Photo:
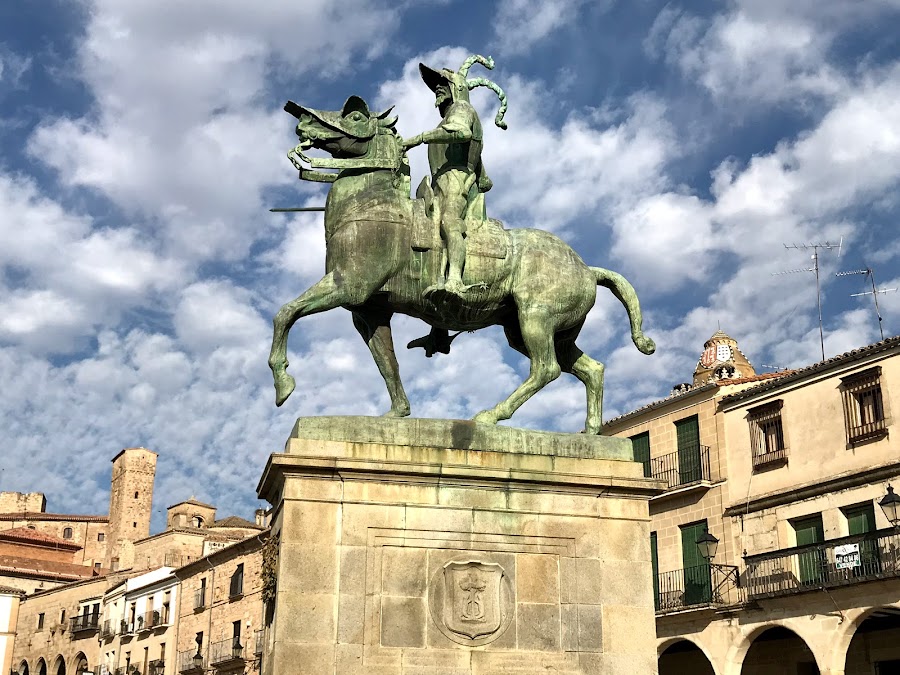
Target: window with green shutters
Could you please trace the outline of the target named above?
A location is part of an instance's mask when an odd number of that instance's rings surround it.
[[[798,556],[798,572],[799,580],[802,585],[811,585],[818,584],[823,578],[825,571],[824,567],[826,562],[825,551],[815,549],[810,551],[800,552]],[[816,515],[790,521],[796,536],[796,543],[798,547],[824,542],[824,531],[821,514]]]
[[[841,509],[847,521],[849,535],[863,535],[876,531],[874,504],[873,501]],[[873,574],[881,572],[881,564],[877,541],[873,540],[864,540],[859,542],[860,566],[854,570],[854,575]]]
[[[681,535],[684,583],[684,605],[693,605],[711,602],[711,576],[709,562],[700,555],[700,549],[696,542],[707,530],[707,520],[680,526]]]
[[[700,440],[699,435],[699,418],[695,415],[675,422],[678,460],[679,484],[684,484],[700,480],[702,478]]]
[[[651,557],[653,581],[654,605],[656,610],[659,611],[660,607],[659,569],[658,558],[657,532],[651,532],[650,537]]]
[[[633,449],[634,461],[642,463],[645,477],[651,477],[650,454],[650,441],[649,432],[644,432],[630,437]]]

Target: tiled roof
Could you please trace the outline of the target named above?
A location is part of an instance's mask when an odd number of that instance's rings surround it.
[[[8,586],[0,585],[0,594],[15,594],[24,595],[25,591],[17,588]]]
[[[214,521],[209,527],[219,527],[248,528],[260,530],[266,529],[264,527],[260,526],[255,523],[240,517],[232,515],[222,519]]]
[[[108,522],[108,516],[100,515],[85,515],[59,514],[40,512],[18,511],[20,512],[8,512],[0,513],[0,521],[20,520],[41,521],[60,521],[83,522]]]
[[[717,380],[683,390],[676,391],[665,398],[654,401],[634,410],[606,421],[603,425],[611,425],[625,420],[646,411],[663,406],[675,399],[688,395],[704,391],[709,391],[715,388],[733,385],[784,377],[797,371],[782,371],[774,373],[765,373],[741,378]]]
[[[25,527],[19,527],[6,530],[0,530],[0,539],[16,541],[38,546],[58,548],[67,548],[73,550],[77,550],[83,547],[79,544]]]
[[[73,580],[94,577],[94,570],[89,566],[51,561],[39,560],[22,556],[14,556],[0,555],[0,572],[11,573],[24,576]]]
[[[900,346],[900,336],[895,336],[861,348],[849,351],[831,358],[813,364],[804,368],[792,371],[775,381],[769,382],[723,397],[721,403],[728,404],[743,400],[774,389],[783,385],[798,381],[808,376],[825,371],[830,368],[852,362],[858,359],[883,352]]]
[[[215,506],[202,502],[198,500],[193,496],[187,500],[179,502],[167,508],[170,509],[183,504],[189,504],[211,509],[216,510]]]

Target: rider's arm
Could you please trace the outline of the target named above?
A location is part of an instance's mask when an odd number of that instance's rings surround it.
[[[404,141],[404,145],[408,148],[414,147],[422,143],[428,144],[437,143],[463,143],[472,140],[475,117],[474,110],[469,110],[462,105],[456,104],[437,128],[423,133]]]

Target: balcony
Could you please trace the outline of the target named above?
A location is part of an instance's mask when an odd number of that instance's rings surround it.
[[[150,630],[159,626],[163,623],[161,620],[161,613],[157,610],[150,610],[138,619],[139,630]]]
[[[198,653],[197,648],[187,650],[178,652],[177,657],[178,673],[198,673],[206,669],[206,660],[204,656]]]
[[[738,604],[742,601],[741,591],[737,583],[739,578],[736,567],[712,564],[693,567],[658,574],[654,588],[655,607],[657,614],[664,614],[708,607],[724,607]]]
[[[88,614],[86,615],[81,615],[70,618],[70,628],[72,637],[75,633],[92,632],[96,632],[99,628],[99,615],[95,614]]]
[[[892,529],[859,535],[855,535],[818,543],[749,556],[745,558],[746,570],[741,580],[749,599],[770,598],[808,591],[847,585],[873,580],[900,576],[900,533]]]
[[[201,588],[196,590],[194,594],[194,602],[193,606],[195,612],[203,609],[206,605],[206,588]]]
[[[130,636],[136,634],[136,627],[135,622],[131,622],[123,620],[119,621],[119,626],[118,635],[123,636]]]
[[[231,638],[213,643],[210,648],[210,664],[215,667],[221,668],[242,663],[246,660],[246,648],[239,638]]]
[[[100,639],[109,639],[115,635],[115,631],[114,622],[108,619],[103,622],[102,627],[100,631]]]
[[[684,448],[676,452],[652,458],[645,463],[645,475],[657,479],[666,481],[668,490],[704,481],[709,482],[711,478],[710,469],[710,450],[708,446],[695,446]]]
[[[778,449],[752,455],[752,466],[754,470],[761,468],[768,468],[777,465],[785,464],[788,460],[788,450],[785,448]]]

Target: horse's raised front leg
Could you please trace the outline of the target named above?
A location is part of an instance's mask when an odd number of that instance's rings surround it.
[[[393,344],[390,323],[392,314],[388,309],[370,308],[362,308],[353,310],[353,324],[365,341],[385,382],[391,401],[391,409],[383,416],[390,417],[404,417],[410,415],[410,405],[402,383]]]
[[[475,422],[495,424],[499,420],[509,419],[517,409],[542,388],[560,376],[561,369],[556,357],[554,342],[555,326],[549,312],[544,310],[537,311],[532,310],[520,316],[520,324],[522,339],[531,362],[529,376],[508,398],[490,410],[481,411],[474,418]]]
[[[364,288],[357,284],[348,284],[345,279],[341,284],[335,281],[335,272],[331,272],[297,298],[283,305],[274,318],[273,323],[273,342],[268,362],[273,374],[276,393],[276,405],[280,407],[295,389],[295,379],[285,371],[289,364],[286,355],[287,340],[290,329],[299,318],[345,305],[362,304],[371,293],[373,289]]]

